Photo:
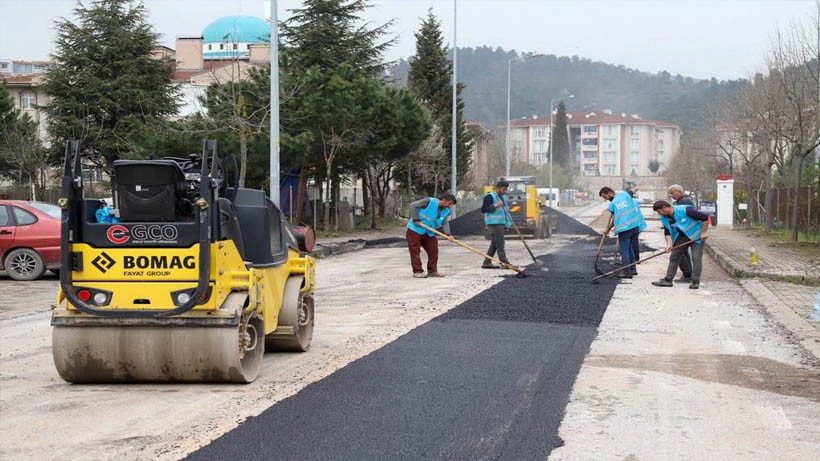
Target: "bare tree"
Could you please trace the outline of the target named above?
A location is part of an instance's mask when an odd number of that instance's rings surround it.
[[[49,153],[37,135],[37,125],[26,116],[22,116],[16,123],[3,124],[0,133],[0,163],[8,166],[11,174],[16,174],[16,182],[20,184],[27,179],[32,187],[31,200],[37,200],[37,191],[43,191],[49,182]]]
[[[713,190],[716,185],[714,179],[716,171],[716,155],[715,151],[716,139],[714,130],[703,128],[693,132],[683,140],[680,150],[672,159],[668,166],[663,172],[669,183],[683,184],[687,188],[696,192],[696,199],[700,199],[704,194]]]
[[[799,233],[801,200],[800,188],[804,161],[820,144],[820,66],[817,59],[820,55],[820,51],[815,41],[820,27],[811,28],[794,25],[787,29],[776,31],[772,50],[767,60],[767,65],[770,78],[784,97],[783,114],[783,126],[778,128],[776,135],[783,138],[788,144],[789,168],[793,191],[792,197],[794,201],[790,218],[791,241],[797,241]],[[820,15],[819,7],[815,14]]]
[[[423,184],[433,184],[433,196],[437,195],[439,190],[439,185],[443,185],[447,182],[450,172],[450,157],[446,150],[443,148],[441,130],[437,125],[434,125],[428,138],[422,144],[411,156],[412,172],[419,178]]]

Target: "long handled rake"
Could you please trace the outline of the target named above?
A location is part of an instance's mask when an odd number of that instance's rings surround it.
[[[519,237],[519,238],[528,252],[535,264],[539,266],[543,265],[543,262],[537,260],[533,253],[524,239],[523,235],[518,227],[515,223],[509,211],[504,207],[505,213]]]
[[[607,272],[596,277],[592,279],[592,283],[597,283],[598,280],[613,274],[629,267],[635,266],[642,263],[654,258],[668,253],[664,250],[657,253],[625,266],[622,266],[617,269]],[[691,240],[689,241],[673,247],[672,246],[672,250],[684,247],[689,245],[696,241]]]
[[[514,271],[517,278],[526,278],[527,276],[523,269],[513,265],[505,263],[465,243],[453,238],[452,241],[458,245],[490,260],[499,264],[502,268]],[[416,223],[421,227],[441,237],[447,238],[449,241],[450,237],[443,233],[426,225],[421,222]]]

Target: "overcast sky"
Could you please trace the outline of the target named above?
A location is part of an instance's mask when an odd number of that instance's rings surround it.
[[[458,0],[457,46],[463,47],[487,46],[560,55],[574,55],[652,72],[666,70],[673,74],[704,78],[733,79],[747,76],[760,69],[774,28],[796,22],[812,21],[815,0]],[[76,2],[69,0],[0,0],[0,58],[37,60],[46,59],[52,50],[54,20],[62,16],[69,16]],[[224,15],[243,14],[264,17],[264,0],[144,0],[150,12],[149,18],[165,45],[173,47],[176,36],[199,34],[208,23]],[[390,60],[408,57],[414,53],[414,33],[429,7],[441,21],[447,46],[453,42],[453,0],[377,0],[363,18],[376,26],[395,18],[391,34],[399,37],[399,42],[385,57]],[[301,5],[300,0],[278,0],[279,20],[289,17],[287,10]]]

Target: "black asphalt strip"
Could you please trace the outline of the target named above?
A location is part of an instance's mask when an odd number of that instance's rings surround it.
[[[524,279],[510,277],[444,314],[280,402],[189,456],[193,460],[372,460],[395,459],[545,459],[552,449],[563,444],[557,433],[575,379],[616,285],[615,280],[592,286],[592,258],[597,242],[578,240],[543,258],[549,273],[532,266],[527,271],[535,276]]]

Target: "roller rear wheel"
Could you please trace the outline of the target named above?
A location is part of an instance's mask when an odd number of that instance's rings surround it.
[[[292,276],[286,281],[277,330],[267,335],[265,339],[266,350],[273,351],[305,352],[309,350],[312,339],[314,326],[314,304],[312,296],[300,293],[304,278],[300,276]]]

